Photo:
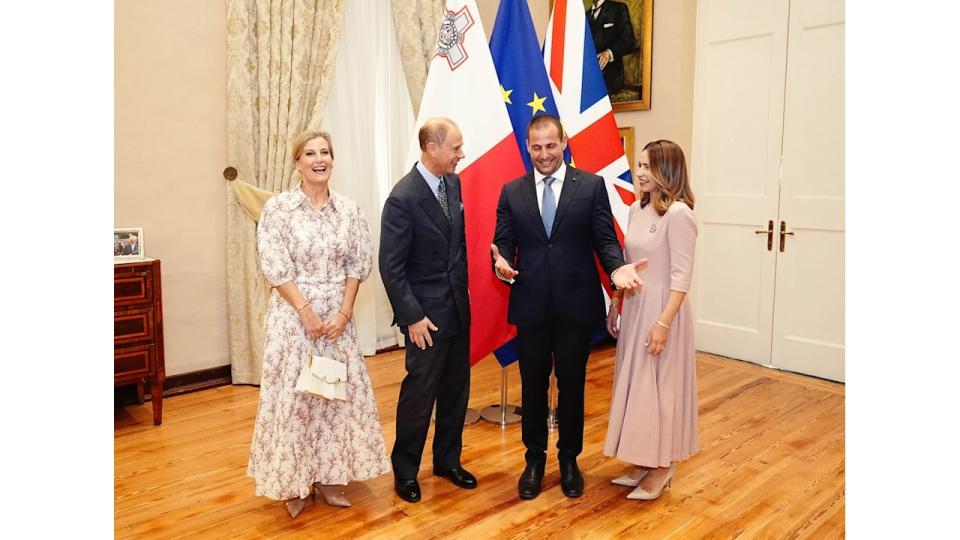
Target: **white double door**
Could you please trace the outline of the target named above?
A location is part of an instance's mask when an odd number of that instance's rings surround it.
[[[691,171],[700,228],[693,298],[697,320],[696,346],[700,350],[838,381],[844,381],[844,4],[842,0],[700,0],[698,12],[693,139]]]

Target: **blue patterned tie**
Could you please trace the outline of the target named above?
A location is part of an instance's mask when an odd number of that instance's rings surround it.
[[[541,212],[545,230],[548,239],[551,234],[556,211],[556,201],[551,186],[555,178],[551,176],[544,177],[544,189],[542,199],[542,205]]]
[[[448,221],[452,221],[446,192],[445,181],[443,177],[441,177],[438,186],[437,193],[437,197],[440,204],[442,210],[446,217]]]

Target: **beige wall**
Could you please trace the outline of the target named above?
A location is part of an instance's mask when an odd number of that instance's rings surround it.
[[[118,0],[115,6],[115,225],[144,227],[146,255],[162,260],[164,324],[167,375],[172,375],[228,364],[225,277],[225,188],[222,174],[225,156],[225,2],[179,0],[145,2]]]
[[[633,126],[635,139],[635,154],[637,156],[645,143],[658,139],[669,139],[679,144],[687,155],[689,165],[692,134],[693,92],[696,18],[696,0],[655,0],[654,6],[651,110],[631,111],[616,113],[619,127]],[[636,162],[630,165],[635,170]],[[696,179],[692,185],[696,188]]]
[[[538,37],[539,42],[542,43],[544,34],[549,18],[549,0],[528,0],[528,5],[531,15]],[[499,4],[499,0],[476,0],[481,19],[485,30],[488,34],[488,43],[489,41],[489,36],[492,32]]]
[[[120,0],[115,3],[115,225],[144,227],[146,255],[162,259],[167,373],[172,375],[229,364],[226,333],[225,266],[225,184],[220,174],[225,165],[225,2],[196,2],[185,0],[150,2]],[[654,22],[652,110],[617,113],[619,126],[634,126],[637,147],[654,138],[672,138],[689,152],[691,136],[696,0],[659,0],[655,3]],[[549,16],[548,0],[528,0],[541,42]],[[486,32],[492,31],[498,4],[496,0],[477,1]]]

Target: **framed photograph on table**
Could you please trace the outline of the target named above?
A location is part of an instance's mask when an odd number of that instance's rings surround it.
[[[144,258],[144,241],[142,228],[116,228],[114,231],[114,255],[115,261],[139,260]]]
[[[605,83],[614,112],[651,109],[653,0],[601,0],[582,0]],[[552,16],[555,0],[549,0],[549,12]],[[575,5],[576,0],[572,0],[570,5]]]

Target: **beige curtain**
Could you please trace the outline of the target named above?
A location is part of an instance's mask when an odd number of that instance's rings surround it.
[[[428,67],[436,48],[439,29],[446,0],[391,0],[399,48],[408,89],[415,117],[419,110],[423,89],[425,85]]]
[[[227,0],[227,164],[238,169],[237,182],[246,182],[257,188],[273,192],[285,190],[291,185],[293,168],[289,158],[291,140],[302,130],[319,128],[326,104],[342,26],[344,0]],[[232,190],[227,190],[227,288],[229,345],[233,382],[239,384],[259,384],[263,349],[263,324],[269,288],[259,269],[256,247],[256,224],[239,204]]]

